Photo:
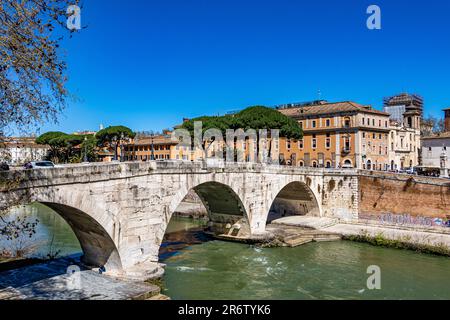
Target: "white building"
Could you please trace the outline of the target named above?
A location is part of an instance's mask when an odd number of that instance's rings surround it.
[[[433,170],[434,169],[440,171],[441,176],[445,177],[449,177],[450,163],[450,131],[438,135],[427,137],[422,138],[422,165],[424,168]]]
[[[415,167],[419,165],[419,156],[421,144],[420,126],[417,128],[409,128],[394,122],[391,125],[391,129],[389,135],[389,157],[390,163],[389,170],[401,170]]]
[[[30,161],[36,161],[43,160],[47,155],[49,150],[48,146],[39,145],[35,143],[35,137],[19,137],[17,138],[7,138],[5,142],[0,143],[0,162],[6,161],[8,163],[12,165],[22,165]]]

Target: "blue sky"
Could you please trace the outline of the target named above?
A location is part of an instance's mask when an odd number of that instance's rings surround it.
[[[84,0],[82,23],[86,28],[64,42],[69,68],[69,90],[78,97],[78,101],[73,101],[60,117],[58,124],[47,124],[40,128],[41,133],[50,130],[70,131],[97,129],[99,125],[126,125],[135,130],[158,130],[175,125],[185,117],[220,114],[253,105],[271,105],[318,99],[318,89],[328,101],[351,100],[381,108],[382,98],[404,91],[415,92],[425,96],[426,114],[442,115],[441,109],[450,106],[450,23],[448,19],[450,0],[411,1],[317,0],[312,1],[290,0],[126,0]],[[368,30],[366,8],[372,4],[380,5],[382,12],[382,30]]]

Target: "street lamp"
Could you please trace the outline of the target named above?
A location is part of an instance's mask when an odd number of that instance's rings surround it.
[[[124,134],[122,131],[120,138],[120,162],[123,162],[124,157],[123,142],[124,138]]]
[[[87,138],[85,135],[84,140],[84,162],[86,163],[88,162],[87,151]]]
[[[154,161],[155,159],[154,141],[154,137],[155,135],[153,131],[150,132],[151,140],[151,160]]]

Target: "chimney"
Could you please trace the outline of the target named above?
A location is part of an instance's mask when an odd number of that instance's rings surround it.
[[[444,123],[445,125],[445,132],[450,132],[450,108],[446,108],[448,109],[444,109],[445,117]]]

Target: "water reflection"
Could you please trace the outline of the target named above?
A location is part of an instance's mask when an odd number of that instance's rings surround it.
[[[35,234],[31,238],[27,237],[21,237],[21,239],[9,241],[4,237],[0,238],[0,249],[10,250],[18,245],[27,247],[27,251],[26,258],[46,258],[48,255],[61,257],[81,253],[81,248],[75,234],[65,220],[52,210],[44,205],[35,202],[34,204],[12,208],[3,218],[7,220],[12,220],[18,217],[24,217],[31,221],[38,220]],[[20,245],[17,241],[21,241]]]

